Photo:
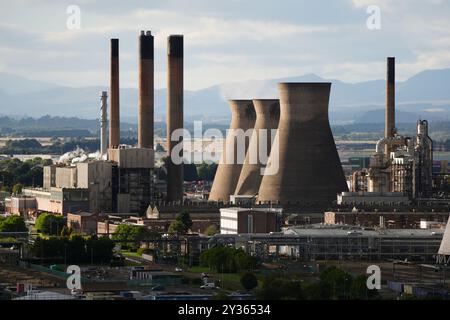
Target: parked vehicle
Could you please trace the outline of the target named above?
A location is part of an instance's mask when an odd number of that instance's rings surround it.
[[[203,289],[221,289],[214,284],[216,283],[209,282],[211,283],[206,283],[199,288]]]

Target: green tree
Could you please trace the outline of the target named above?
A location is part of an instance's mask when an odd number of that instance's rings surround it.
[[[253,257],[245,253],[242,249],[238,249],[227,247],[216,247],[203,251],[200,256],[200,264],[218,272],[231,273],[238,272],[242,270],[253,270],[256,266],[256,258]]]
[[[123,241],[121,243],[122,247],[131,249],[132,250],[137,250],[140,245],[140,241],[147,239],[156,239],[160,238],[160,234],[158,232],[149,230],[149,229],[143,226],[137,226],[124,224],[120,224],[112,236],[113,240]]]
[[[6,218],[4,218],[0,219],[0,232],[27,232],[28,230],[25,223],[24,219],[22,217],[15,215],[13,215]]]
[[[205,235],[210,236],[212,236],[218,233],[219,233],[219,231],[216,225],[214,224],[209,226],[205,229]]]
[[[354,300],[365,300],[372,299],[378,296],[378,291],[375,289],[368,289],[367,284],[367,276],[363,275],[358,275],[353,281],[350,288],[350,298]]]
[[[294,279],[288,279],[275,276],[268,276],[264,278],[262,284],[261,289],[257,291],[257,298],[264,300],[288,300],[292,299],[296,300],[300,300],[304,299],[304,291],[300,282]]]
[[[324,287],[324,291],[326,298],[333,299],[348,299],[350,295],[350,288],[352,284],[353,277],[341,269],[334,266],[328,268],[321,272],[320,276],[320,280]]]
[[[213,181],[214,179],[215,173],[217,169],[217,165],[216,163],[208,164],[205,162],[204,162],[197,166],[198,178],[200,180]]]
[[[14,185],[12,189],[12,193],[15,194],[20,194],[22,193],[23,185],[20,183],[18,183]]]
[[[257,287],[258,283],[256,276],[252,273],[250,272],[246,272],[248,273],[245,273],[241,276],[240,281],[241,285],[248,291],[249,291]]]
[[[170,224],[168,229],[168,233],[173,235],[174,234],[178,234],[176,235],[183,234],[185,231],[185,227],[181,221],[177,220],[175,220]]]
[[[194,163],[189,164],[185,163],[184,165],[183,163],[183,169],[184,181],[197,181],[198,179],[197,169]]]
[[[65,225],[64,218],[62,215],[58,215],[47,213],[46,214],[45,212],[40,214],[35,223],[35,227],[37,231],[47,235],[60,235],[60,233],[63,229]]]
[[[183,228],[182,232],[185,233],[187,233],[191,227],[192,227],[193,223],[190,216],[189,212],[187,210],[183,210],[180,214],[177,215],[176,220],[177,221],[178,221],[182,224]]]

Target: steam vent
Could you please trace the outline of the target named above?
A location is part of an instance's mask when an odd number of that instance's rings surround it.
[[[336,193],[348,190],[345,178],[329,123],[328,110],[331,83],[280,83],[278,87],[280,98],[280,118],[277,137],[273,143],[268,166],[273,166],[277,160],[280,168],[276,174],[263,176],[257,200],[263,203],[271,202],[285,204],[291,204],[302,203],[306,204],[321,203],[329,203],[336,199]]]
[[[245,161],[239,178],[235,192],[236,195],[246,195],[253,196],[257,195],[262,178],[261,171],[265,166],[264,163],[260,157],[261,154],[268,156],[270,154],[271,144],[273,137],[271,130],[278,128],[279,117],[280,113],[279,103],[279,99],[254,99],[253,102],[256,114],[256,121],[247,152]],[[266,141],[260,141],[261,138]],[[260,130],[267,130],[264,132]]]
[[[237,159],[237,139],[231,130],[241,129],[244,131],[254,128],[256,117],[255,111],[252,100],[229,100],[232,116],[230,127],[230,131],[227,136],[221,158],[210,193],[209,201],[230,202],[230,195],[234,194],[245,159],[245,154],[248,147],[247,138],[245,145],[245,152],[241,162],[236,161]],[[234,159],[233,163],[225,160],[228,159]],[[231,151],[232,155],[229,154]]]

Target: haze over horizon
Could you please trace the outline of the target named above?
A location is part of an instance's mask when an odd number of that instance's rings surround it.
[[[397,80],[403,81],[424,70],[450,68],[450,41],[449,0],[377,0],[344,0],[312,2],[308,1],[286,0],[273,7],[273,2],[232,0],[225,3],[197,0],[186,2],[180,0],[158,1],[101,1],[87,0],[54,2],[49,0],[38,1],[20,0],[13,3],[0,3],[0,38],[0,72],[70,87],[107,86],[109,74],[109,39],[115,37],[120,39],[121,88],[137,88],[137,38],[140,30],[151,30],[155,38],[155,89],[166,87],[166,37],[170,34],[185,34],[185,88],[190,91],[230,82],[282,78],[310,74],[315,74],[323,78],[336,79],[351,83],[385,78],[385,56],[397,57]],[[69,16],[66,9],[69,5],[78,5],[81,11],[81,30],[68,30],[66,23]],[[368,5],[378,5],[381,11],[381,30],[368,30],[366,21],[370,14],[366,12]]]

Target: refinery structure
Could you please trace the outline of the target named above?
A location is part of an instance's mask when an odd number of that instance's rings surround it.
[[[425,120],[417,120],[417,134],[415,138],[404,136],[398,133],[395,127],[395,59],[391,57],[387,59],[387,88],[386,93],[387,99],[386,106],[385,137],[377,142],[375,154],[370,159],[370,168],[354,172],[351,181],[351,189],[355,192],[376,192],[383,193],[396,192],[401,193],[407,196],[411,199],[422,198],[430,198],[432,195],[432,175],[433,153],[433,143],[431,139],[428,135],[428,122]]]

